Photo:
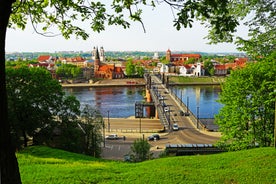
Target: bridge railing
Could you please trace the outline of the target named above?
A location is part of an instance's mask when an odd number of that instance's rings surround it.
[[[186,109],[186,111],[185,111],[189,116],[190,119],[198,129],[202,129],[202,130],[206,128],[206,127],[200,120],[200,118],[199,118],[192,113],[194,112],[190,111],[190,110],[183,102],[174,92],[170,87],[168,90],[170,94],[177,103],[178,105],[184,109]]]

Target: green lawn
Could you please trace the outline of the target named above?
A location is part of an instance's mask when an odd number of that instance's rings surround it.
[[[220,183],[272,183],[276,183],[276,149],[272,148],[261,148],[236,152],[223,153],[214,155],[192,156],[173,157],[163,158],[147,161],[140,163],[129,163],[117,161],[109,161],[63,151],[46,147],[30,147],[17,154],[20,170],[22,182],[25,184],[46,183],[64,183],[68,184],[79,183],[118,183],[157,184],[164,183],[168,184],[183,183]]]
[[[216,76],[212,77],[187,77],[179,76],[175,77],[177,76],[173,76],[169,78],[170,82],[170,83],[187,84],[192,83],[190,84],[195,84],[199,83],[203,84],[205,83],[209,84],[214,83],[220,83],[224,82],[226,78],[224,77],[214,77]]]

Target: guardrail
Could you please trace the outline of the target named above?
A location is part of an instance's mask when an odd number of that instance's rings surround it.
[[[140,129],[138,128],[132,128],[134,129],[130,128],[132,129],[109,129],[111,130],[105,129],[105,134],[114,133],[114,132],[117,133],[156,133],[160,133],[164,131],[163,129],[141,129],[141,132],[140,131]]]
[[[226,151],[217,147],[212,144],[167,144],[166,146],[166,150],[165,150],[168,155],[172,155],[179,156],[188,155],[205,154],[211,154],[224,152]]]

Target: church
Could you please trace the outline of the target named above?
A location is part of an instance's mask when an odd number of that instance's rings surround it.
[[[122,67],[115,66],[115,64],[106,64],[105,62],[105,58],[104,51],[103,47],[100,47],[100,53],[97,47],[94,47],[92,53],[92,59],[94,62],[94,76],[95,78],[110,79],[118,79],[123,78],[125,77]]]
[[[170,62],[180,62],[184,63],[184,62],[189,60],[190,59],[195,59],[197,62],[201,57],[201,55],[199,54],[172,54],[170,49],[168,49],[166,53],[166,60]]]

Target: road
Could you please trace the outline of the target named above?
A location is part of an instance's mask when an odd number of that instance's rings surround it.
[[[220,132],[210,132],[203,130],[198,130],[196,126],[192,122],[188,116],[182,116],[179,114],[179,110],[185,111],[187,109],[182,109],[176,102],[173,98],[167,91],[165,87],[161,84],[159,79],[155,77],[152,77],[153,84],[158,91],[158,94],[162,94],[163,98],[160,102],[160,104],[165,103],[169,109],[169,111],[165,112],[163,107],[160,105],[156,108],[160,108],[159,112],[166,114],[169,120],[166,132],[160,133],[161,139],[157,141],[149,141],[152,147],[151,150],[156,157],[165,149],[166,144],[214,144],[219,140],[220,136]],[[126,136],[126,140],[121,139],[117,140],[106,140],[105,145],[103,152],[102,157],[106,159],[110,159],[123,160],[125,154],[130,153],[130,147],[136,139],[144,137],[145,139],[154,132],[164,129],[159,119],[141,119],[141,125],[140,123],[140,119],[130,118],[124,119],[110,119],[110,133],[115,133],[122,137],[122,136]],[[179,127],[179,131],[172,131],[171,126],[175,123],[177,123]],[[107,120],[105,119],[106,126],[108,126]],[[153,98],[157,99],[158,97]]]
[[[163,127],[158,119],[142,119],[141,121],[142,129],[142,133],[140,133],[139,123],[141,119],[130,118],[125,118],[121,119],[111,118],[110,123],[111,130],[110,132],[106,129],[105,135],[114,133],[119,135],[120,139],[116,140],[105,140],[105,145],[102,150],[102,158],[106,159],[119,160],[124,160],[124,155],[130,153],[130,148],[133,143],[136,139],[143,138],[145,139],[158,129],[161,130]],[[185,117],[175,116],[173,120],[179,124],[179,130],[177,131],[168,130],[163,133],[159,133],[160,137],[160,140],[154,141],[148,141],[152,145],[151,150],[156,158],[161,153],[164,151],[166,144],[203,144],[201,143],[209,144],[213,144],[218,140],[220,136],[220,132],[212,132],[200,131],[195,128],[191,122],[190,124],[188,118]],[[126,140],[122,139],[125,135]],[[183,122],[182,118],[186,118]]]

